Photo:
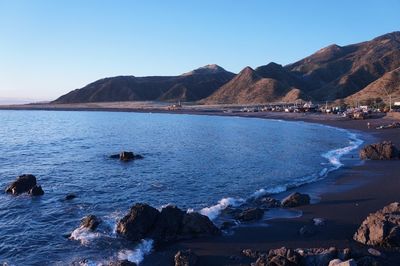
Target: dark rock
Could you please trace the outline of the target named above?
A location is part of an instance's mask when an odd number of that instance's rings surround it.
[[[185,250],[187,251],[178,251],[174,257],[175,265],[176,266],[193,266],[197,264],[197,255],[190,250]]]
[[[264,212],[265,211],[259,208],[249,208],[240,213],[236,218],[240,221],[245,222],[259,220],[263,217]]]
[[[256,261],[254,264],[254,266],[267,266],[268,264],[268,260],[267,256],[263,255],[261,255]]]
[[[353,237],[357,241],[363,244],[381,246],[396,247],[400,247],[399,242],[399,236],[400,216],[400,203],[395,202],[386,206],[382,209],[376,212],[369,215],[363,222]]]
[[[184,212],[175,206],[167,206],[162,209],[155,225],[155,228],[150,237],[154,239],[158,242],[167,242],[176,240],[178,238],[182,224]]]
[[[94,231],[98,226],[101,222],[101,220],[97,217],[94,215],[89,215],[87,216],[81,220],[81,227],[84,227],[89,229],[90,230]]]
[[[139,159],[143,159],[143,156],[141,155],[135,154],[132,152],[122,151],[119,155],[119,157],[116,157],[116,155],[112,155],[111,158],[118,158],[122,161],[129,161]]]
[[[352,253],[350,248],[346,248],[341,251],[339,251],[338,256],[338,258],[344,261],[349,260],[351,257],[352,259]]]
[[[311,249],[305,250],[302,252],[301,265],[319,265],[323,266],[324,265],[328,265],[330,261],[336,259],[338,256],[338,250],[334,247],[327,249],[322,248],[318,249]]]
[[[269,260],[267,264],[269,266],[294,266],[299,265],[289,260],[286,257],[278,255],[276,256],[275,256],[270,259]]]
[[[17,180],[10,184],[6,189],[6,193],[10,193],[16,195],[23,193],[28,192],[34,187],[36,186],[36,177],[33,175],[29,174],[25,174],[18,177]]]
[[[364,160],[368,159],[375,160],[388,160],[395,159],[399,158],[399,150],[389,141],[384,141],[382,142],[369,145],[368,145],[361,149],[359,153],[361,159]]]
[[[131,262],[127,260],[120,260],[115,262],[111,262],[110,261],[109,266],[137,266],[137,264],[133,262]]]
[[[71,193],[69,195],[68,193],[65,197],[65,200],[71,200],[77,197],[75,194]]]
[[[41,186],[35,186],[29,190],[28,194],[32,195],[33,196],[39,196],[44,195],[44,192]]]
[[[138,203],[131,208],[129,213],[118,222],[117,227],[117,233],[123,236],[132,241],[138,241],[146,237],[152,231],[160,213],[158,210],[146,204]]]
[[[112,156],[111,154],[109,158],[114,159],[119,159],[120,158],[120,154],[113,154]]]
[[[299,231],[299,234],[306,237],[314,236],[318,232],[317,229],[315,225],[306,225],[302,227],[301,227]]]
[[[285,207],[295,207],[299,206],[306,205],[310,204],[310,196],[306,194],[303,194],[296,192],[289,195],[289,196],[282,200],[282,206]]]
[[[287,249],[286,247],[283,247],[278,249],[270,250],[268,254],[268,261],[269,261],[267,265],[294,265],[298,265],[300,261],[300,255],[295,251],[291,249]]]
[[[195,237],[205,235],[216,235],[220,233],[220,231],[210,220],[207,216],[202,215],[198,213],[193,212],[191,213],[185,213],[183,218],[182,225],[182,229],[181,231],[182,235],[186,236]]]
[[[267,209],[272,208],[278,208],[281,206],[281,202],[278,200],[271,197],[261,197],[259,198],[258,198],[253,201],[258,207]]]

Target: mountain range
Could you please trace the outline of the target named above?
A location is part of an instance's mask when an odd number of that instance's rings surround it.
[[[111,102],[116,101],[182,101],[199,102],[205,104],[229,104],[238,103],[243,104],[277,102],[292,102],[299,99],[305,100],[324,101],[341,100],[347,102],[367,100],[379,98],[387,102],[388,95],[395,97],[400,97],[400,32],[392,32],[365,42],[343,46],[334,44],[324,48],[305,58],[289,65],[283,66],[273,62],[256,68],[246,67],[237,74],[232,73],[217,65],[208,65],[178,76],[153,76],[145,77],[121,76],[102,79],[60,97],[53,103]]]

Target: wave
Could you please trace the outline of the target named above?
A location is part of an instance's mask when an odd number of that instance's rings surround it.
[[[76,240],[80,241],[82,245],[88,245],[92,240],[97,238],[100,237],[101,234],[98,232],[94,232],[84,227],[78,227],[72,232],[69,238],[69,239]]]
[[[232,207],[236,207],[241,205],[241,204],[245,202],[245,200],[240,198],[236,198],[227,197],[229,198],[224,198],[222,199],[215,205],[201,209],[199,212],[201,214],[207,216],[210,220],[214,220],[218,217],[222,210],[223,210],[230,206]]]
[[[151,239],[143,239],[136,247],[134,250],[124,249],[119,251],[117,256],[119,260],[128,260],[128,261],[136,263],[138,265],[143,261],[144,257],[152,252],[153,246],[153,240]]]

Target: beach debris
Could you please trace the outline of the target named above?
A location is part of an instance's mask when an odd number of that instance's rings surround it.
[[[264,211],[263,209],[257,208],[248,208],[243,211],[236,217],[239,221],[243,222],[247,222],[252,221],[259,220],[263,217]]]
[[[67,200],[71,200],[77,197],[74,193],[70,193],[66,195],[64,199]]]
[[[39,196],[44,195],[44,192],[41,186],[38,186],[36,185],[30,189],[28,193],[29,194],[33,196]]]
[[[110,266],[137,266],[137,264],[128,260],[120,260],[118,261],[111,262],[107,265]]]
[[[220,231],[211,221],[208,217],[195,212],[186,213],[175,206],[169,205],[161,209],[161,212],[154,208],[144,203],[138,203],[133,205],[129,213],[118,222],[117,227],[117,233],[122,236],[132,241],[137,241],[144,238],[152,238],[157,243],[162,243],[176,241],[182,239],[188,239],[208,235],[215,235],[220,233]]]
[[[139,159],[143,159],[144,157],[142,155],[136,154],[132,152],[128,151],[123,151],[118,154],[114,154],[109,157],[113,159],[118,159],[125,162],[134,160]]]
[[[334,259],[329,262],[329,266],[357,266],[357,264],[355,260],[354,259],[346,260],[348,261],[343,261],[339,259]]]
[[[175,265],[176,266],[193,266],[197,264],[197,259],[198,261],[197,255],[189,249],[190,250],[181,250],[176,253],[174,257]]]
[[[310,204],[310,196],[307,194],[303,194],[296,192],[291,194],[290,195],[283,199],[281,203],[283,207],[287,207],[291,208],[292,207],[296,207]]]
[[[368,145],[361,149],[359,153],[360,158],[363,160],[369,159],[374,160],[385,160],[398,159],[400,154],[399,150],[393,145],[391,141],[381,141],[383,142]]]
[[[353,237],[354,240],[359,242],[363,244],[376,246],[395,247],[400,247],[400,202],[393,202],[382,209],[374,213],[371,213],[362,223]]]
[[[101,220],[97,217],[94,215],[89,215],[85,217],[81,220],[81,227],[86,228],[92,231],[94,231],[98,226],[101,222]]]
[[[41,187],[42,186],[37,186],[37,182],[35,176],[31,174],[25,174],[20,176],[5,189],[6,193],[10,193],[14,195],[18,195],[24,193],[28,193],[33,196],[39,196],[44,194],[44,192]]]

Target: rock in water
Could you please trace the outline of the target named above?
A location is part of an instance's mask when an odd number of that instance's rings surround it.
[[[184,212],[175,206],[169,205],[162,209],[155,225],[155,228],[152,234],[151,238],[155,239],[157,243],[158,242],[166,242],[173,241],[177,239],[181,229]]]
[[[136,154],[132,152],[127,151],[123,151],[119,154],[114,154],[110,156],[110,158],[115,159],[120,159],[121,161],[125,161],[125,162],[138,159],[143,159],[143,156],[138,154]]]
[[[197,255],[190,250],[185,250],[187,251],[178,251],[175,256],[174,258],[175,262],[175,266],[193,266],[197,264]]]
[[[65,200],[71,200],[77,197],[76,196],[76,195],[72,193],[69,193],[71,194],[67,194],[65,197]]]
[[[136,203],[131,209],[129,213],[118,222],[117,227],[117,233],[123,236],[132,241],[138,241],[146,237],[152,231],[160,213],[158,210],[146,204],[140,203]]]
[[[44,195],[44,192],[41,186],[34,186],[34,187],[30,189],[28,193],[33,196],[39,196]]]
[[[399,157],[400,154],[398,149],[389,141],[384,141],[382,142],[373,144],[365,146],[365,147],[360,150],[359,155],[362,160],[370,159],[373,160],[388,160],[400,158]]]
[[[240,213],[237,217],[238,220],[244,222],[259,220],[263,217],[264,212],[265,211],[259,208],[249,208]]]
[[[310,196],[306,194],[303,194],[296,192],[294,193],[293,193],[284,199],[282,201],[282,206],[291,208],[292,207],[296,207],[310,204]]]
[[[353,237],[357,241],[364,244],[371,245],[381,246],[396,247],[400,247],[400,203],[395,202],[386,206],[382,209],[376,212],[369,215],[363,222]]]
[[[186,213],[183,218],[182,224],[181,233],[184,237],[185,238],[190,238],[207,235],[216,235],[220,233],[220,230],[212,223],[208,217],[195,212],[191,212],[193,213]]]
[[[92,231],[94,231],[98,226],[101,222],[101,220],[94,215],[90,215],[88,216],[87,216],[81,220],[81,227],[87,228]]]
[[[33,175],[29,174],[25,174],[18,177],[17,180],[10,184],[6,189],[6,193],[10,193],[16,195],[23,193],[28,192],[34,187],[36,186],[36,177]]]

